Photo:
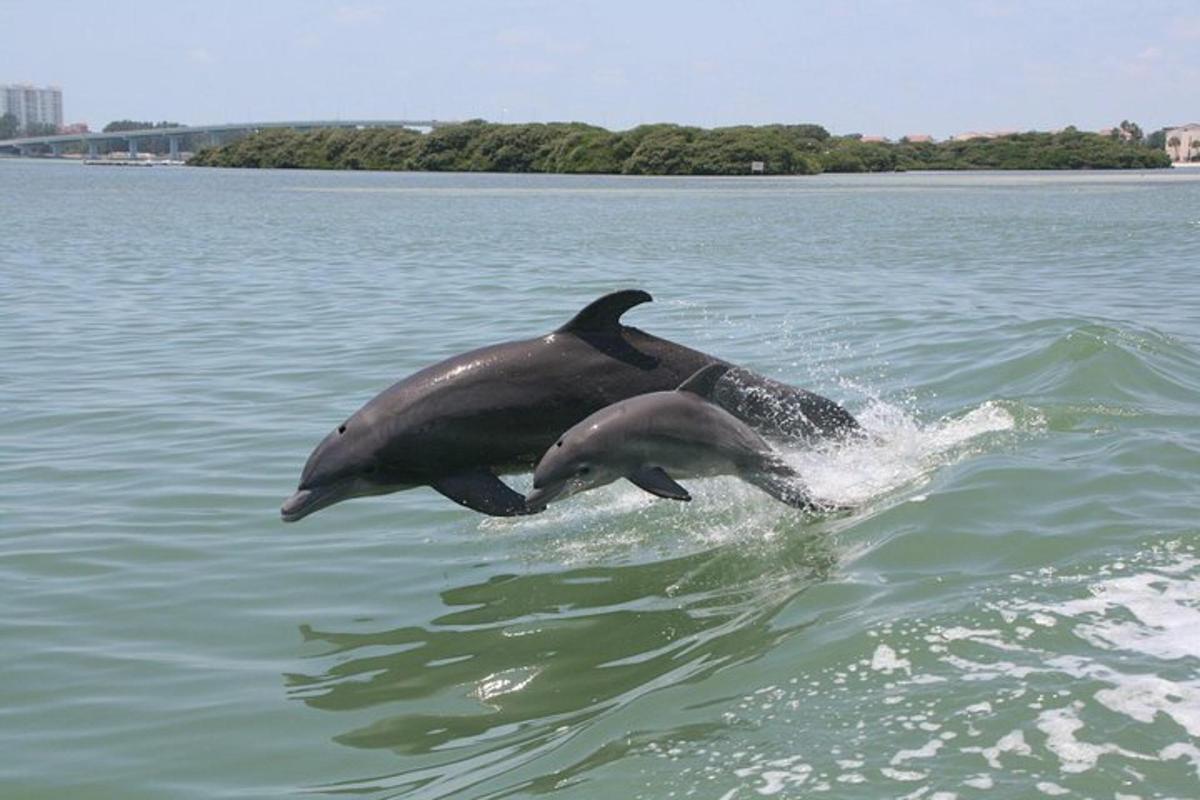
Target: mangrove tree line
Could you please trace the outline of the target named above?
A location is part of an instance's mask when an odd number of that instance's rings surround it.
[[[1054,133],[1032,132],[960,141],[926,142],[864,142],[860,136],[832,136],[823,127],[810,124],[724,127],[709,129],[668,124],[643,125],[620,133],[581,123],[501,124],[475,120],[422,133],[405,129],[331,129],[300,132],[283,129],[266,130],[195,154],[189,164],[218,167],[658,175],[745,175],[757,161],[766,175],[807,175],[825,172],[876,172],[906,170],[1015,170],[1157,168],[1171,165],[1167,154],[1141,143],[1070,128]]]

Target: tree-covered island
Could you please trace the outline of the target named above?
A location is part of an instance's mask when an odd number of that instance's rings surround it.
[[[821,126],[809,124],[725,127],[712,129],[665,124],[643,125],[620,133],[581,123],[500,124],[474,120],[422,133],[405,129],[322,130],[303,132],[282,129],[268,130],[195,154],[188,164],[217,167],[652,175],[746,175],[754,170],[773,175],[809,175],[827,172],[879,172],[917,170],[1028,170],[1161,168],[1171,166],[1168,154],[1141,141],[1068,128],[1054,133],[1032,132],[949,141],[864,141],[860,135],[833,136]]]

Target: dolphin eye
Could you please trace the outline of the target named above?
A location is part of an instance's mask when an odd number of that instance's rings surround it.
[[[586,475],[591,472],[591,468],[588,466],[584,466],[579,469],[578,473],[581,475]]]
[[[364,474],[369,475],[375,474],[378,470],[378,466],[375,464],[370,464],[363,469]]]
[[[563,445],[563,440],[559,440],[556,444],[555,446],[561,448]]]
[[[339,434],[344,434],[346,430],[346,426],[347,425],[343,424],[337,428]]]

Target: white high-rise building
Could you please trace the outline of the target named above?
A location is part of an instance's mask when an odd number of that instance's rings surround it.
[[[56,129],[63,125],[62,92],[60,87],[36,87],[26,84],[0,84],[0,116],[10,112],[16,117],[21,129],[25,128],[32,123],[53,124]]]

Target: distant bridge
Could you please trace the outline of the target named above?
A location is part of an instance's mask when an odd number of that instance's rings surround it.
[[[100,144],[108,142],[122,142],[127,144],[129,157],[136,158],[138,154],[138,141],[154,137],[167,137],[170,159],[178,159],[182,137],[189,135],[206,134],[214,138],[234,134],[246,134],[268,129],[308,130],[334,128],[423,128],[432,129],[456,123],[450,121],[428,120],[319,120],[311,121],[233,123],[90,133],[61,134],[0,140],[0,152],[16,153],[23,156],[41,154],[60,157],[66,145],[79,143],[87,146],[88,159],[98,158]]]

